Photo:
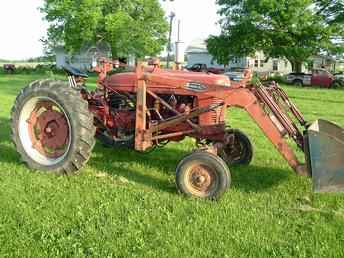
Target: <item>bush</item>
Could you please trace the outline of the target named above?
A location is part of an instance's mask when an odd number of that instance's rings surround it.
[[[268,81],[274,81],[280,84],[282,83],[286,83],[286,77],[281,75],[274,75],[276,76],[272,76],[268,77]]]
[[[55,65],[49,64],[39,64],[39,65],[31,67],[32,66],[17,66],[13,73],[11,74],[25,74],[29,75],[38,74],[64,74],[63,70],[62,69],[58,69]],[[9,73],[5,71],[3,67],[0,67],[0,74],[7,74]]]

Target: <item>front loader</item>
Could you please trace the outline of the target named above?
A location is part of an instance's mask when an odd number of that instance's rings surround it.
[[[249,165],[253,155],[253,149],[250,140],[241,130],[232,128],[225,123],[228,109],[235,107],[245,109],[297,174],[312,177],[315,192],[344,191],[344,129],[330,122],[319,120],[311,124],[306,121],[301,113],[288,97],[284,90],[273,82],[263,84],[258,81],[253,83],[249,72],[243,82],[231,82],[226,76],[181,71],[161,70],[158,63],[146,68],[140,64],[132,71],[111,75],[107,75],[119,63],[101,59],[95,70],[99,73],[96,91],[89,91],[85,85],[87,75],[71,67],[66,67],[69,83],[51,80],[34,81],[19,94],[12,111],[12,130],[13,140],[22,158],[31,168],[61,174],[72,174],[81,169],[89,159],[96,138],[104,144],[116,148],[130,148],[142,152],[165,146],[169,141],[181,141],[186,137],[194,137],[196,145],[195,151],[184,158],[178,165],[176,171],[176,184],[179,191],[187,195],[201,198],[218,199],[229,188],[231,181],[229,168],[233,165]],[[288,140],[292,140],[305,155],[305,164],[299,162]]]

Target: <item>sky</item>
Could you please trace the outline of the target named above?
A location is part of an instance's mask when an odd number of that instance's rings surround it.
[[[42,15],[37,8],[42,4],[42,0],[12,0],[8,1],[2,0],[0,11],[0,59],[5,59],[18,60],[33,57],[41,56],[43,52],[43,48],[40,39],[44,37],[46,33],[47,25],[42,19]]]
[[[43,21],[43,16],[38,9],[42,4],[43,0],[13,0],[7,1],[3,0],[1,4],[0,11],[0,59],[20,60],[43,55],[43,47],[40,41],[46,34],[48,24]],[[215,4],[215,0],[175,0],[171,2],[160,1],[168,16],[171,11],[176,12],[176,18],[174,24],[174,40],[176,40],[176,35],[177,21],[181,19],[181,40],[187,45],[195,39],[202,38],[206,38],[211,34],[218,34],[220,30],[216,23],[219,18],[216,13],[217,9]]]
[[[206,39],[210,35],[216,35],[220,33],[220,29],[218,25],[216,25],[219,19],[217,12],[218,9],[215,3],[215,0],[175,0],[171,2],[165,2],[160,0],[161,3],[167,14],[167,15],[173,12],[177,15],[174,21],[174,38],[176,39],[177,32],[177,28],[178,20],[181,20],[181,40],[187,45],[191,42],[196,39]]]

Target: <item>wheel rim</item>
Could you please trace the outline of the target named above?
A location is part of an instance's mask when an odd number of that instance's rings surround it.
[[[213,192],[217,190],[218,184],[218,176],[215,170],[211,167],[207,165],[203,164],[197,162],[197,163],[192,164],[189,168],[186,173],[186,186],[191,193],[196,196],[200,197],[204,197],[211,196]]]
[[[47,97],[37,97],[31,99],[25,103],[22,109],[19,120],[19,136],[24,149],[28,156],[39,164],[47,166],[52,166],[62,161],[68,153],[71,143],[71,128],[69,119],[64,110],[57,102]]]

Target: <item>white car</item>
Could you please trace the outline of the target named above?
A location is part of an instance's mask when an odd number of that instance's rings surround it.
[[[229,69],[226,73],[225,71],[224,75],[228,76],[231,81],[242,81],[245,77],[245,73],[246,69],[242,68],[233,68]]]
[[[342,73],[338,73],[334,74],[334,75],[336,79],[341,81],[344,82],[344,72],[340,72]]]

